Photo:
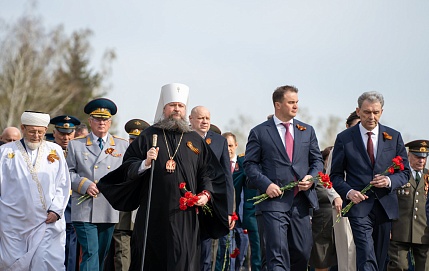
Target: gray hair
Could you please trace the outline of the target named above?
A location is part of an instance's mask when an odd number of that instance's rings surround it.
[[[370,91],[368,92],[364,92],[358,99],[358,107],[361,108],[364,101],[367,100],[372,103],[378,102],[380,103],[382,108],[383,108],[384,104],[384,99],[382,94],[378,92],[374,91]]]

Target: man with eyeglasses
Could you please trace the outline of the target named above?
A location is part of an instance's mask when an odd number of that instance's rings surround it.
[[[66,238],[64,212],[69,198],[70,186],[70,179],[66,162],[61,147],[56,144],[43,140],[50,120],[49,114],[39,112],[25,111],[21,117],[23,139],[3,145],[0,149],[0,213],[2,217],[0,221],[0,270],[64,270],[64,250]]]
[[[72,200],[71,219],[76,230],[78,241],[82,248],[82,260],[80,264],[80,270],[103,270],[104,260],[109,249],[115,224],[119,221],[119,214],[99,192],[97,184],[101,178],[108,173],[121,165],[123,156],[128,146],[128,141],[111,135],[109,131],[112,122],[111,117],[117,113],[117,106],[111,100],[104,98],[98,98],[88,103],[84,108],[84,112],[90,115],[88,121],[92,132],[85,137],[77,138],[69,142],[68,146],[67,161],[69,167],[72,185]]]

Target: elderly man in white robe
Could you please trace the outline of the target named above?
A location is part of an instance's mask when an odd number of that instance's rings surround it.
[[[65,254],[65,220],[63,214],[69,198],[70,190],[70,178],[67,165],[61,147],[56,144],[43,140],[51,117],[47,114],[38,112],[25,111],[21,117],[23,139],[0,146],[0,270],[18,271],[23,270],[65,270],[64,262]]]

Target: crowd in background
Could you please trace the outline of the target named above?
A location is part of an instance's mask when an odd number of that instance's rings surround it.
[[[140,270],[144,265],[144,270],[294,270],[339,271],[368,270],[428,270],[429,231],[427,227],[426,203],[429,184],[429,175],[426,166],[429,140],[419,139],[404,144],[400,132],[379,123],[385,101],[379,92],[366,92],[359,96],[356,109],[347,117],[344,131],[338,134],[334,145],[320,151],[315,129],[295,118],[298,111],[298,88],[291,86],[278,87],[272,94],[274,113],[250,131],[245,153],[236,153],[239,142],[232,132],[221,132],[212,122],[209,109],[199,105],[188,111],[189,88],[182,84],[169,84],[162,87],[154,125],[138,118],[128,121],[124,127],[130,139],[124,139],[110,134],[112,119],[118,109],[113,101],[103,98],[94,99],[82,108],[88,116],[88,127],[75,117],[65,114],[53,117],[46,113],[27,111],[22,114],[20,127],[6,127],[0,137],[0,212],[9,218],[0,220],[0,270]],[[321,172],[329,174],[334,188],[326,188],[313,179]],[[269,198],[255,205],[252,199],[265,192]],[[391,169],[393,159],[400,159],[402,166]],[[285,191],[281,188],[295,181],[297,185]],[[346,214],[342,210],[348,204],[354,204]],[[46,134],[49,125],[53,125],[53,134]],[[210,209],[210,214],[203,213],[206,207]],[[369,191],[361,192],[369,184]]]

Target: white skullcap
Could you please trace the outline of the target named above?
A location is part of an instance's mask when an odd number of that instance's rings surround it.
[[[161,92],[157,109],[154,121],[155,123],[162,119],[163,111],[165,105],[172,102],[179,102],[185,104],[186,107],[188,102],[189,96],[189,87],[183,84],[177,83],[173,83],[165,85],[161,88]]]
[[[46,127],[48,126],[50,122],[50,118],[49,114],[44,113],[40,112],[29,111],[25,111],[21,116],[21,124],[25,125],[36,126]]]

